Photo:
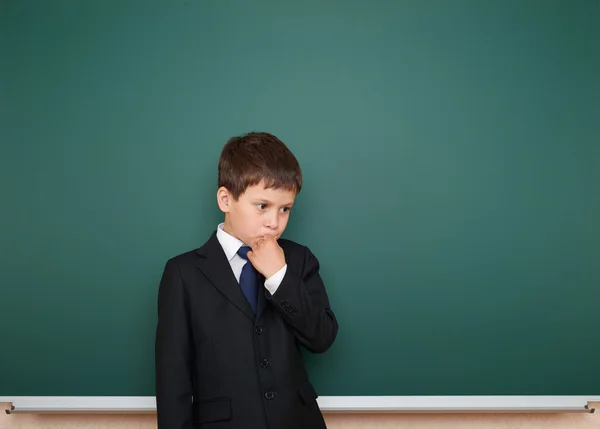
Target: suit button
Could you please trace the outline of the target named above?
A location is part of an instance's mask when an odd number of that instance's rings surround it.
[[[263,328],[259,326],[255,327],[255,332],[257,335],[261,335],[263,332]]]
[[[261,361],[261,365],[263,368],[267,368],[269,366],[269,362],[266,358]]]
[[[274,392],[270,391],[269,391],[265,393],[265,398],[269,400],[273,399],[275,395]]]

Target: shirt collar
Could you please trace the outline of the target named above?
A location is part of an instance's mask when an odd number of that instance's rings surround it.
[[[217,230],[217,238],[223,249],[228,260],[231,261],[236,254],[240,247],[245,245],[242,241],[224,231],[224,223],[219,223]]]

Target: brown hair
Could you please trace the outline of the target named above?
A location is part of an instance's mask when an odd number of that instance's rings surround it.
[[[222,150],[218,167],[218,187],[224,186],[229,190],[236,201],[249,186],[257,185],[264,179],[266,188],[285,189],[298,194],[302,187],[302,173],[298,162],[294,155],[281,140],[271,134],[263,132],[252,132],[230,138]]]

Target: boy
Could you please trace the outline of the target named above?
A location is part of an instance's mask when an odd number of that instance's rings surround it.
[[[229,139],[222,151],[219,163],[217,201],[226,218],[201,248],[173,257],[166,264],[158,292],[158,321],[155,346],[157,419],[159,429],[201,428],[285,429],[326,427],[301,356],[300,344],[313,353],[324,353],[336,339],[338,326],[319,272],[319,262],[308,248],[289,240],[279,239],[286,227],[294,200],[302,186],[302,174],[297,160],[282,141],[269,133],[250,133]]]

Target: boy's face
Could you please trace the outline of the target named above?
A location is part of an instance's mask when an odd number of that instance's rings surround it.
[[[236,202],[230,192],[223,186],[218,191],[217,196],[219,207],[225,214],[225,220],[224,231],[239,239],[247,245],[253,246],[259,238],[267,236],[280,236],[284,231],[288,222],[291,208],[295,199],[295,193],[284,189],[265,188],[263,181],[257,185],[248,187]]]

